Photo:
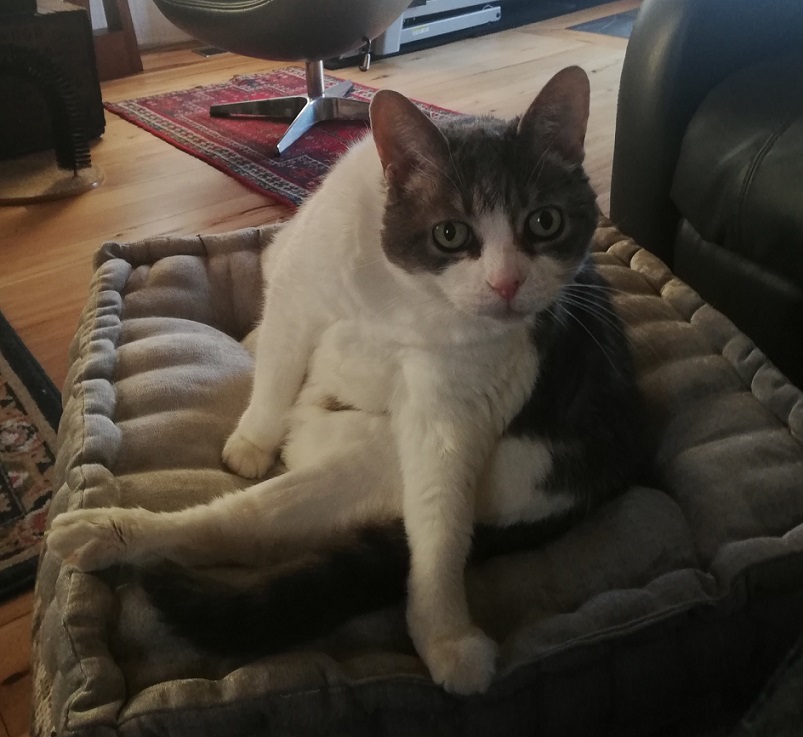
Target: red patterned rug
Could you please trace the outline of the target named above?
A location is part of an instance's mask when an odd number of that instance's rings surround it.
[[[302,67],[288,67],[270,73],[238,76],[225,83],[199,87],[115,103],[105,103],[107,109],[226,173],[252,188],[288,205],[297,206],[318,185],[337,157],[366,132],[367,122],[328,122],[317,125],[278,159],[271,156],[270,151],[286,128],[286,124],[262,120],[211,118],[208,108],[214,104],[305,93],[305,75]],[[435,120],[453,117],[459,114],[430,105],[418,103]],[[376,90],[356,83],[349,96],[369,101]],[[326,75],[325,80],[327,87],[341,80]]]

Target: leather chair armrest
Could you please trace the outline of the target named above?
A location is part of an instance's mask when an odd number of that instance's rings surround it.
[[[690,120],[706,94],[732,71],[803,45],[803,2],[795,0],[644,0],[628,45],[623,67],[618,103],[611,190],[611,217],[620,229],[672,266],[672,250],[678,219],[678,212],[670,197],[670,189],[683,135]]]

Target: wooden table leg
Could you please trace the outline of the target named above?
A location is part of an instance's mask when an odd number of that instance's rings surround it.
[[[95,29],[94,38],[98,74],[101,81],[127,76],[142,71],[142,63],[129,6],[128,0],[102,0],[107,27],[102,29]],[[70,0],[75,4],[81,6],[91,15],[89,0]]]

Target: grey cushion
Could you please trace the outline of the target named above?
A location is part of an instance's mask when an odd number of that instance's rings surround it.
[[[34,630],[34,735],[89,735],[585,735],[648,731],[697,712],[702,704],[735,703],[759,685],[800,631],[803,614],[803,398],[732,325],[668,272],[661,262],[606,225],[596,233],[596,258],[611,284],[633,340],[640,375],[659,448],[657,488],[633,488],[560,538],[526,553],[493,560],[468,572],[471,607],[477,619],[501,644],[500,671],[488,695],[463,699],[448,695],[432,683],[406,636],[402,606],[365,615],[297,651],[241,661],[214,659],[167,633],[125,569],[86,575],[44,553],[37,585]],[[91,292],[72,347],[58,457],[58,488],[51,514],[83,506],[140,505],[154,509],[178,509],[247,483],[222,469],[219,450],[247,401],[252,359],[241,343],[260,313],[259,252],[268,245],[276,229],[266,227],[213,236],[153,239],[133,244],[106,244],[98,254]]]

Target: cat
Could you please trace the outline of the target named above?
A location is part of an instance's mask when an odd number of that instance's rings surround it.
[[[383,604],[406,595],[408,633],[434,680],[453,694],[485,692],[495,672],[498,645],[473,623],[466,600],[464,570],[473,546],[475,557],[537,544],[544,525],[575,519],[632,483],[642,463],[640,404],[629,346],[606,285],[588,252],[598,217],[596,198],[582,165],[590,99],[588,76],[577,66],[556,73],[518,120],[462,119],[436,125],[410,101],[392,90],[377,91],[370,106],[371,134],[348,151],[266,251],[263,264],[266,281],[250,402],[221,454],[228,468],[248,478],[261,478],[281,455],[287,472],[204,505],[164,514],[138,509],[86,509],[58,515],[47,537],[48,548],[87,572],[123,562],[145,568],[170,560],[180,568],[266,560],[279,549],[287,562],[263,587],[319,566],[321,590],[337,597],[335,579],[369,575],[380,590],[372,601],[369,588],[354,580],[347,608]],[[255,597],[237,596],[229,586],[230,599],[254,627],[274,630]],[[170,608],[170,580],[156,573],[149,586],[156,602]],[[192,578],[178,574],[176,589],[199,595]],[[330,623],[322,607],[312,608],[303,619]],[[193,604],[190,619],[205,621]]]

